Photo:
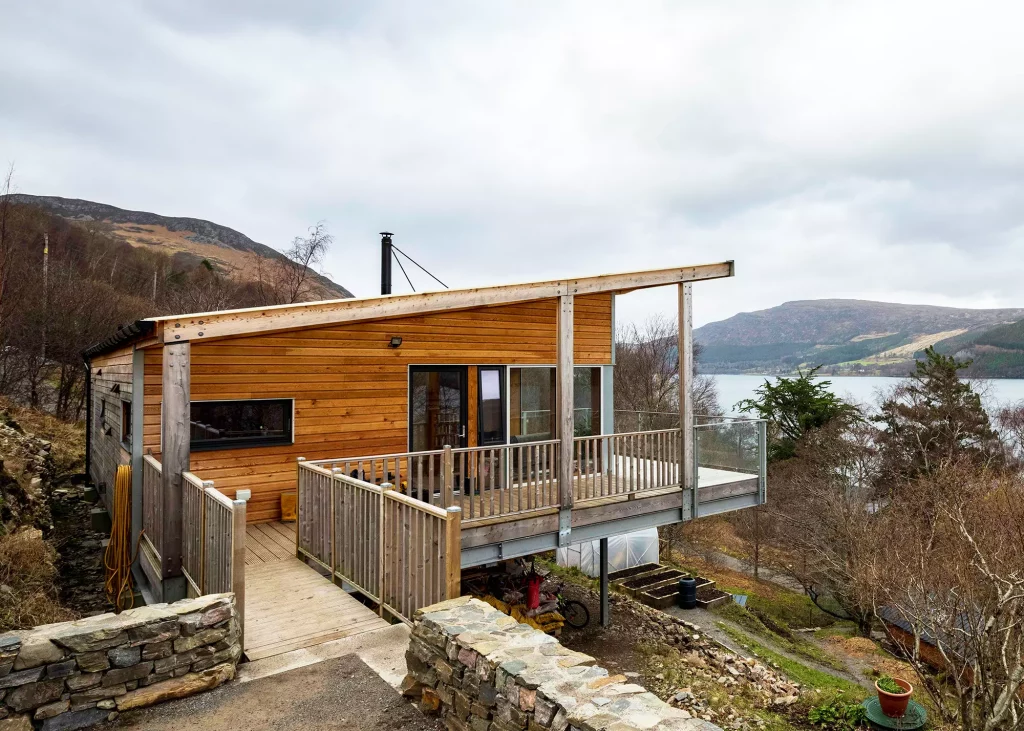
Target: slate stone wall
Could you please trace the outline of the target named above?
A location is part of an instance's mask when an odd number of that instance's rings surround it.
[[[213,688],[234,677],[235,667],[242,652],[238,619],[232,594],[221,594],[133,609],[117,614],[106,614],[75,621],[42,626],[0,636],[0,730],[40,727],[45,731],[77,729],[102,721],[122,710],[146,706]]]
[[[418,698],[423,712],[440,714],[449,731],[621,731],[716,731],[718,727],[669,705],[621,675],[611,675],[589,656],[565,648],[554,638],[517,621],[480,601],[465,596],[418,610],[406,658],[409,671],[402,688],[407,697]]]

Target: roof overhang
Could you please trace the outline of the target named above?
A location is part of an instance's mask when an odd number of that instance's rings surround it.
[[[140,320],[119,327],[112,336],[101,342],[93,345],[81,352],[84,360],[89,361],[93,358],[122,348],[132,343],[146,338],[153,334],[157,327],[156,321],[151,320]]]
[[[525,302],[562,296],[601,293],[622,293],[654,287],[735,276],[734,261],[711,264],[538,282],[467,289],[323,301],[153,318],[145,322],[162,324],[164,343],[200,340],[351,322],[391,318],[436,312]]]

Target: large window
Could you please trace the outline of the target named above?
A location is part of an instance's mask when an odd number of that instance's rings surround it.
[[[513,442],[539,441],[556,438],[556,369],[549,367],[516,367],[510,369],[509,399],[510,403],[510,430]],[[575,436],[588,436],[601,433],[600,405],[601,401],[600,368],[578,367],[574,369],[574,410]]]
[[[191,451],[291,444],[293,440],[292,399],[269,399],[263,400],[211,401],[191,401]]]

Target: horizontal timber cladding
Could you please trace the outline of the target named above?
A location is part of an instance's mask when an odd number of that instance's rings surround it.
[[[212,340],[191,342],[191,400],[292,398],[295,409],[293,445],[192,452],[191,471],[233,498],[236,489],[252,489],[247,512],[250,522],[278,519],[281,493],[295,490],[297,456],[315,459],[407,451],[408,365],[524,364],[551,365],[555,364],[556,300],[531,302]],[[601,294],[575,297],[575,362],[586,366],[611,363],[611,295]],[[146,442],[156,453],[159,442],[160,349],[146,351]],[[387,347],[392,336],[402,337],[400,348]]]
[[[130,463],[130,452],[122,443],[122,401],[131,404],[132,394],[133,349],[130,345],[124,348],[95,357],[90,361],[91,381],[91,422],[88,426],[91,432],[90,451],[90,476],[96,485],[106,484],[107,488],[103,493],[104,501],[108,503],[112,496],[117,466]]]
[[[160,460],[160,429],[162,386],[162,346],[148,347],[144,352],[144,398],[143,453],[152,453],[155,458]]]

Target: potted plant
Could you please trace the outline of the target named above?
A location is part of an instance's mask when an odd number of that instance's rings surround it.
[[[894,678],[888,675],[884,675],[874,682],[882,713],[891,718],[899,718],[905,715],[910,697],[913,692],[913,686],[907,681],[900,678]]]

